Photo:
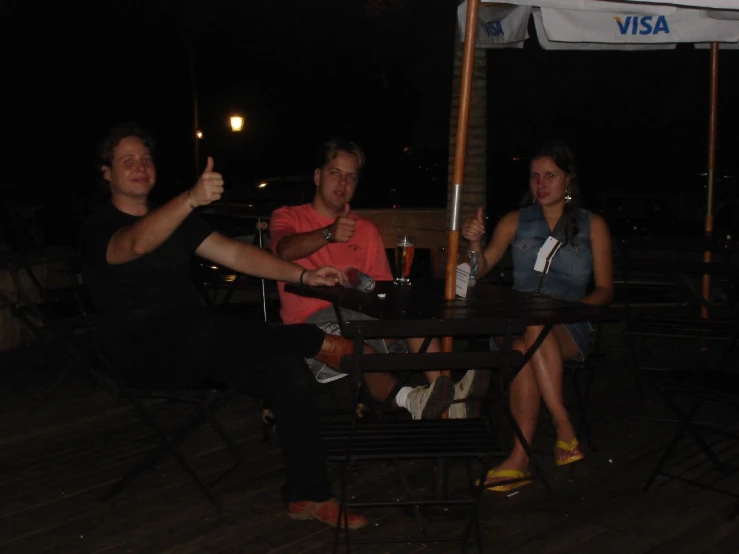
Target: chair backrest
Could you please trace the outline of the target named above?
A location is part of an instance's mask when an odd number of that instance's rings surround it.
[[[739,244],[733,241],[710,238],[695,238],[683,239],[656,237],[635,237],[624,237],[620,239],[619,244],[629,252],[644,250],[651,252],[668,252],[676,255],[709,252],[730,256],[739,253]]]
[[[11,309],[16,317],[20,318],[21,312],[31,316],[37,320],[37,325],[44,326],[48,323],[47,315],[37,306],[40,300],[38,290],[36,290],[36,294],[32,294],[30,288],[23,281],[21,270],[27,267],[23,256],[12,250],[8,244],[0,244],[0,267],[7,272],[11,280],[13,290],[8,292],[12,294],[3,294],[4,302],[13,305]],[[31,282],[35,284],[37,282],[35,278],[31,278]],[[26,272],[29,278],[31,275]]]
[[[719,290],[728,301],[721,309],[736,309],[735,293],[739,284],[739,245],[732,241],[709,239],[686,239],[627,237],[619,240],[617,254],[614,258],[614,264],[623,279],[624,304],[627,312],[631,307],[676,307],[701,304],[713,312],[719,307],[711,299],[702,299],[699,282],[703,275],[709,275],[714,291]],[[638,292],[647,292],[647,302],[637,301]],[[710,259],[704,256],[710,252]]]
[[[26,252],[14,250],[8,244],[0,244],[0,268],[5,269],[10,275],[17,301],[41,320],[68,315],[71,308],[73,315],[88,313],[88,304],[85,300],[86,296],[77,276],[81,273],[81,266],[75,252],[65,250],[47,259],[42,257],[38,263],[45,268],[46,279],[40,279]],[[64,287],[51,287],[48,283],[50,274],[64,274]],[[48,308],[66,303],[65,314],[54,314],[52,309],[41,310],[41,306]]]
[[[249,304],[258,299],[261,310],[260,318],[265,322],[277,321],[280,314],[269,306],[276,295],[277,286],[275,281],[241,274],[228,268],[218,266],[210,261],[195,257],[193,261],[193,270],[192,275],[195,285],[200,292],[207,305],[215,309],[225,308],[235,299],[245,300]],[[259,248],[268,248],[268,222],[266,218],[256,218],[254,235],[242,236],[236,240],[242,240]]]

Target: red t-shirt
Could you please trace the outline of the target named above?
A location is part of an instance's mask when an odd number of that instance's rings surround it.
[[[348,242],[329,243],[306,258],[295,260],[296,263],[308,269],[315,269],[328,265],[344,270],[350,267],[354,267],[380,281],[392,281],[392,274],[380,233],[376,225],[356,214],[350,212],[349,217],[356,221],[355,233]],[[332,224],[335,219],[318,214],[309,203],[292,207],[284,206],[274,211],[270,221],[270,247],[274,252],[281,239],[292,234],[309,232]],[[285,292],[283,282],[279,282],[278,286],[281,304],[281,318],[285,324],[301,323],[311,314],[330,305],[330,303],[322,300],[304,297]]]

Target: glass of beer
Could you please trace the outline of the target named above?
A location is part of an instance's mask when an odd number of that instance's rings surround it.
[[[412,236],[400,235],[398,238],[395,249],[396,273],[395,284],[410,284],[410,276],[414,255],[414,241]]]

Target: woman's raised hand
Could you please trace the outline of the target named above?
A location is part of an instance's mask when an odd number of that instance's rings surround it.
[[[479,243],[482,239],[485,233],[485,226],[482,206],[477,211],[476,217],[467,219],[463,225],[462,230],[462,236],[471,243]]]

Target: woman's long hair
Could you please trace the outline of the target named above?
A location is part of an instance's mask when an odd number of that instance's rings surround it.
[[[555,141],[545,144],[533,157],[531,161],[548,157],[570,178],[567,190],[570,200],[566,201],[561,219],[562,230],[565,237],[564,245],[571,242],[577,235],[579,230],[577,221],[581,199],[579,176],[574,156],[568,145],[560,141]],[[532,191],[528,190],[521,203],[522,207],[532,204],[535,200]]]

